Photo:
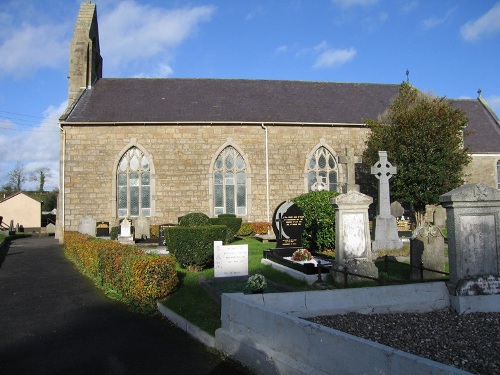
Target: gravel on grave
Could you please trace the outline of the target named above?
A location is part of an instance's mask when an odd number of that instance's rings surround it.
[[[454,312],[445,311],[426,313],[378,314],[365,314],[351,313],[343,315],[323,316],[306,319],[316,323],[382,344],[400,350],[477,374],[500,374],[500,313],[473,313],[460,315]]]

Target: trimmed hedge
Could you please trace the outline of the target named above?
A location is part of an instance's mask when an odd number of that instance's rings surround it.
[[[204,226],[209,225],[210,218],[205,214],[203,213],[194,212],[196,213],[190,213],[180,218],[179,223],[180,226],[188,227],[199,226]]]
[[[201,226],[185,227],[181,226],[165,228],[164,233],[167,248],[175,257],[179,263],[185,268],[202,269],[213,262],[213,241],[224,241],[227,237],[227,227],[223,225],[210,225],[208,226]]]
[[[210,218],[210,224],[215,225],[225,225],[227,228],[227,235],[225,243],[229,243],[233,241],[235,236],[240,228],[242,224],[242,218],[238,218],[233,214],[222,214],[215,218]]]
[[[99,286],[108,286],[124,298],[140,306],[154,306],[155,300],[164,298],[175,290],[179,282],[176,270],[176,259],[172,256],[148,255],[141,250],[129,245],[123,245],[117,242],[100,239],[76,232],[65,232],[64,238],[65,252],[81,271],[91,277]]]

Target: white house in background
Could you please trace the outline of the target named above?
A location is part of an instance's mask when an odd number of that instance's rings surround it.
[[[18,224],[23,226],[25,229],[35,228],[39,229],[41,226],[42,202],[39,201],[29,196],[22,192],[19,192],[1,201],[0,202],[0,216],[3,217],[2,222],[9,225],[12,219],[15,227]]]

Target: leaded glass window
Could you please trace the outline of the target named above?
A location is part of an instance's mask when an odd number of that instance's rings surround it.
[[[497,187],[500,191],[500,160],[498,160],[497,163]]]
[[[337,191],[337,176],[338,170],[336,161],[334,157],[328,149],[324,147],[319,147],[312,155],[308,163],[308,168],[307,172],[308,180],[308,190],[309,192],[313,190],[313,184],[317,190],[317,187],[324,190]]]
[[[213,176],[214,186],[214,215],[225,214],[245,215],[247,203],[246,190],[246,166],[243,158],[235,148],[228,146],[218,155],[215,161]]]
[[[118,165],[117,174],[117,201],[118,217],[151,216],[151,192],[150,169],[149,162],[147,158],[138,147],[132,147],[123,155]]]

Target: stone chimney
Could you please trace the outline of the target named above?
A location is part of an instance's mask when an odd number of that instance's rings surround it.
[[[83,90],[92,87],[96,80],[102,77],[102,65],[103,61],[100,54],[99,39],[96,4],[95,5],[89,0],[81,4],[74,30],[74,34],[70,44],[70,51],[69,74],[68,78],[69,84],[68,98],[70,107],[79,98]]]

